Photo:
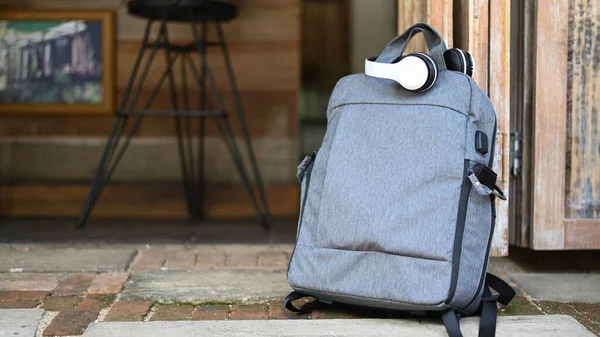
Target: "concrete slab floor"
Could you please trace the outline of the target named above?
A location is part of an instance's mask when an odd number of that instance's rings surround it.
[[[39,322],[45,310],[37,309],[0,309],[0,336],[35,337]]]
[[[600,303],[600,274],[566,273],[514,273],[509,276],[532,298],[536,300],[567,302]]]
[[[106,336],[119,337],[160,337],[164,336],[199,337],[225,336],[230,337],[265,336],[324,336],[353,337],[411,336],[446,337],[447,333],[439,321],[395,320],[356,319],[358,320],[333,320],[311,321],[304,320],[276,321],[208,321],[194,322],[188,321],[166,322],[128,323],[92,323],[84,333],[82,337],[102,337]],[[516,316],[512,317],[501,317],[498,323],[496,337],[562,337],[566,336],[575,337],[594,337],[594,335],[574,319],[568,316]],[[461,319],[461,329],[466,337],[477,336],[479,320],[475,318]]]
[[[285,271],[241,270],[195,270],[191,271],[155,271],[136,273],[127,283],[121,297],[124,300],[139,300],[159,302],[210,303],[255,302],[273,299],[280,299],[292,291],[287,282]]]
[[[71,246],[81,245],[110,246],[128,244],[138,245],[193,244],[203,243],[214,244],[256,244],[279,243],[294,243],[296,237],[297,219],[274,219],[272,232],[267,232],[260,227],[258,221],[254,219],[232,220],[217,220],[195,221],[183,219],[155,220],[140,219],[120,220],[96,219],[92,217],[88,222],[85,229],[81,230],[74,229],[75,219],[1,219],[0,224],[0,243],[23,244],[47,244]]]
[[[114,271],[124,271],[135,254],[136,250],[125,248],[64,248],[37,246],[35,247],[28,247],[21,249],[11,249],[0,254],[0,272],[18,271],[19,272],[71,272],[82,271],[91,272]]]

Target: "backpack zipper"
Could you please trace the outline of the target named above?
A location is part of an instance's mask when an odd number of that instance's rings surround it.
[[[307,155],[303,160],[298,167],[298,177],[301,183],[306,179],[305,190],[302,196],[303,200],[302,201],[296,238],[296,242],[293,250],[290,256],[290,263],[288,263],[287,274],[289,271],[290,265],[296,249],[298,239],[302,225],[303,221],[303,216],[305,211],[305,207],[308,196],[312,171],[314,167],[314,163],[318,152],[316,149],[311,155]]]
[[[486,253],[486,258],[482,270],[482,274],[480,278],[480,282],[474,296],[468,303],[464,308],[467,308],[476,300],[479,295],[484,284],[485,277],[487,270],[490,257],[489,256],[491,247],[491,243],[495,226],[496,214],[495,199],[495,195],[490,195],[491,203],[492,219],[490,233],[487,246]],[[497,119],[495,120],[493,137],[491,146],[490,157],[488,163],[488,167],[492,167],[494,159],[495,153],[495,144],[497,129]]]

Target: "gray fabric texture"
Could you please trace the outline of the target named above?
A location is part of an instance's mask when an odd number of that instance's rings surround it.
[[[466,116],[445,108],[424,106],[369,105],[369,114],[363,113],[364,105],[347,104],[337,109],[343,110],[333,117],[339,119],[336,135],[329,158],[321,205],[313,243],[319,247],[373,251],[445,261],[451,261],[459,192],[463,179],[463,137],[466,121]]]
[[[409,305],[416,305],[410,310],[417,310],[417,306],[422,309],[432,306],[439,306],[446,299],[450,278],[451,262],[419,259],[371,251],[356,251],[309,247],[301,245],[297,245],[294,255],[295,262],[289,270],[290,283],[293,288],[299,288],[312,291],[321,295],[320,298],[337,301],[345,296],[355,296],[366,300],[370,299],[384,301],[397,302],[394,307],[386,306],[391,309],[402,309]]]
[[[463,183],[471,184],[465,175],[465,160],[488,165],[492,157],[496,117],[490,101],[470,78],[459,72],[441,71],[435,85],[423,94],[405,90],[393,81],[368,77],[364,74],[354,74],[339,80],[331,96],[327,113],[327,131],[315,160],[309,168],[311,178],[302,180],[301,199],[302,205],[297,241],[288,270],[288,280],[293,289],[327,300],[391,309],[440,311],[452,307],[472,314],[478,307],[482,291],[480,286],[487,267],[492,221],[491,197],[479,195],[472,187],[465,202],[460,202]],[[475,151],[475,134],[479,129],[489,138],[488,154],[481,154]],[[466,220],[461,224],[461,215],[466,213]]]
[[[486,255],[492,227],[491,220],[492,216],[491,211],[490,196],[480,196],[474,188],[470,193],[465,226],[462,242],[460,264],[456,292],[450,304],[456,307],[462,308],[466,307],[476,294],[481,278],[485,261],[487,260]]]

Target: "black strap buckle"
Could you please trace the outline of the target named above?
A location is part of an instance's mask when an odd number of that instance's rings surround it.
[[[314,151],[311,155],[306,155],[305,157],[298,166],[297,169],[297,177],[300,183],[301,182],[302,182],[304,178],[306,171],[313,162],[316,157],[318,151]]]

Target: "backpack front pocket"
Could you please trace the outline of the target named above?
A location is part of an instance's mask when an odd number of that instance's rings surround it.
[[[316,229],[316,247],[358,251],[371,251],[417,258],[445,261],[451,261],[457,218],[457,212],[464,172],[465,132],[467,116],[451,109],[437,106],[409,105],[370,105],[367,113],[361,104],[343,106],[336,114],[339,119],[336,133],[329,156]]]

